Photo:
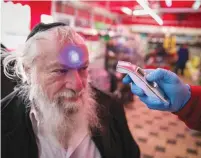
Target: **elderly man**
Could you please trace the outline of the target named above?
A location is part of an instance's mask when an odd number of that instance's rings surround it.
[[[21,79],[21,83],[16,87],[15,91],[7,96],[1,101],[2,131],[2,157],[5,158],[97,158],[103,157],[108,158],[140,158],[140,153],[139,149],[133,138],[128,128],[123,108],[117,101],[108,95],[94,88],[89,85],[87,68],[89,63],[88,58],[88,53],[84,39],[80,36],[71,28],[62,23],[53,23],[51,24],[40,24],[35,27],[28,37],[24,47],[22,51],[6,54],[4,60],[4,71],[7,76],[11,78],[17,77]],[[9,64],[15,62],[15,66],[10,70]]]

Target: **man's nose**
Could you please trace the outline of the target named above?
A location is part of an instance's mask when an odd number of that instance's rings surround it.
[[[71,76],[69,76],[71,79],[70,85],[68,86],[72,87],[70,88],[76,91],[77,92],[78,92],[82,91],[84,87],[81,76],[80,75],[78,70],[72,70],[71,72]]]

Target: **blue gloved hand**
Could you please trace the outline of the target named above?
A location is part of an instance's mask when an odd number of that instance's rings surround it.
[[[140,100],[143,102],[151,109],[159,110],[164,111],[176,112],[180,110],[187,102],[190,98],[191,94],[190,90],[190,86],[183,83],[182,82],[176,74],[170,71],[158,68],[159,69],[153,70],[145,70],[145,72],[148,72],[146,76],[146,79],[151,82],[156,82],[160,88],[165,94],[169,102],[168,106],[163,102],[159,99],[153,98],[154,97],[149,97],[145,94],[143,90],[133,83],[131,79],[127,74],[127,76],[123,78],[123,83],[127,84],[128,83],[132,83],[131,87],[131,91],[138,96],[139,96]]]

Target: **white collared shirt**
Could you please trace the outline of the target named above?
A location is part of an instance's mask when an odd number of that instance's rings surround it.
[[[81,131],[76,133],[71,137],[70,144],[71,144],[68,148],[67,150],[56,145],[49,141],[48,138],[38,132],[37,133],[38,123],[40,123],[36,120],[38,120],[37,115],[35,109],[32,108],[30,112],[30,117],[33,127],[35,133],[38,139],[38,142],[37,142],[39,150],[39,158],[86,158],[101,158],[101,156],[95,144],[91,138],[87,130],[81,130]]]

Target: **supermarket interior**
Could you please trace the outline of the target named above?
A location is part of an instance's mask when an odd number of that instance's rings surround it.
[[[201,158],[201,130],[192,129],[181,120],[174,111],[150,109],[138,96],[132,92],[130,84],[123,84],[122,80],[125,75],[116,71],[116,66],[119,61],[126,61],[138,66],[143,69],[155,69],[160,68],[174,72],[183,83],[200,87],[201,85],[201,0],[134,0],[130,1],[108,0],[91,1],[79,0],[56,1],[52,0],[46,1],[40,1],[28,0],[24,1],[8,0],[3,0],[1,3],[1,47],[9,53],[14,52],[23,46],[27,41],[27,37],[35,26],[39,23],[49,24],[55,22],[61,22],[75,30],[83,38],[88,50],[89,56],[89,72],[91,85],[106,94],[110,95],[117,100],[120,100],[124,109],[128,127],[134,140],[139,147],[140,151],[140,158]],[[9,79],[4,74],[4,69],[1,61],[1,100],[14,90],[14,88],[17,84]],[[88,157],[86,153],[91,152],[92,148],[86,149],[85,156],[81,156],[84,151],[84,145],[79,154],[71,154],[68,158]],[[192,122],[201,121],[201,112],[198,113]],[[100,155],[89,156],[89,158],[95,158],[104,157],[103,153],[99,147]],[[115,148],[115,142],[112,147],[118,154],[119,146]],[[5,158],[10,157],[8,153],[11,147],[8,147]],[[201,98],[201,92],[197,89],[198,96],[198,100]],[[130,155],[122,151],[121,155]],[[49,157],[40,154],[40,158]],[[123,148],[127,148],[126,144],[122,144]],[[201,107],[201,101],[196,103]],[[1,130],[6,131],[4,125]],[[1,151],[5,145],[3,142]],[[61,157],[53,155],[50,157]],[[198,124],[200,129],[201,123]]]

